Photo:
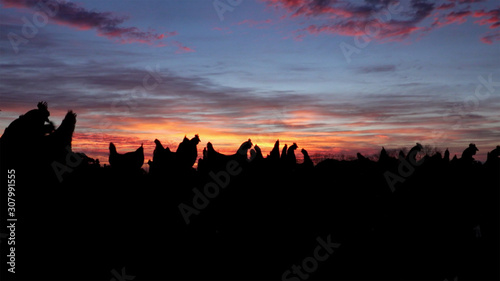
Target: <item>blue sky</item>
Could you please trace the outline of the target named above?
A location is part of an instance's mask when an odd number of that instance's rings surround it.
[[[72,109],[79,114],[73,148],[105,159],[108,141],[115,141],[119,150],[129,150],[143,143],[152,152],[155,137],[173,145],[185,135],[199,133],[203,144],[210,141],[223,152],[236,149],[239,144],[250,137],[267,152],[277,138],[289,144],[293,142],[315,153],[374,153],[384,147],[411,147],[416,142],[450,149],[458,155],[472,141],[478,146],[480,159],[498,144],[500,123],[498,112],[500,97],[500,82],[500,4],[496,1],[327,1],[287,0],[144,1],[68,1],[0,0],[0,125],[4,128],[16,117],[34,107],[39,100],[48,101],[52,119],[58,124],[66,111]],[[58,11],[38,9],[38,3],[45,3]],[[342,45],[356,51],[349,56],[342,51]],[[24,27],[28,24],[37,24],[35,33]],[[228,11],[218,13],[216,7],[230,7]],[[493,81],[487,88],[480,78]],[[144,89],[145,78],[152,87]]]

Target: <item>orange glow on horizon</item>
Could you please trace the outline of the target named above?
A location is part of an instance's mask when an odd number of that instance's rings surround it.
[[[254,146],[259,145],[265,158],[272,149],[276,140],[280,139],[280,151],[286,143],[289,147],[294,142],[298,143],[298,148],[295,152],[298,162],[304,160],[300,149],[305,148],[315,163],[327,158],[339,157],[343,155],[349,159],[355,159],[357,151],[366,156],[378,155],[383,145],[387,149],[398,149],[402,147],[410,148],[415,144],[411,142],[400,145],[396,143],[387,142],[390,136],[368,134],[364,135],[342,134],[326,137],[317,137],[318,133],[313,133],[301,136],[294,133],[282,133],[280,138],[276,135],[251,135],[245,136],[227,132],[220,132],[200,129],[198,130],[190,128],[189,133],[158,134],[154,133],[122,134],[110,136],[104,135],[97,139],[91,134],[75,133],[73,140],[73,151],[85,153],[89,157],[100,160],[101,165],[108,164],[109,149],[108,151],[109,142],[114,142],[119,153],[134,151],[142,144],[144,145],[145,163],[152,159],[155,146],[154,141],[157,137],[164,146],[175,151],[185,135],[190,139],[197,133],[202,141],[198,145],[198,158],[202,158],[202,152],[208,142],[212,143],[216,151],[227,155],[234,154],[242,143],[250,138]],[[450,155],[460,157],[463,149],[459,148],[450,148]],[[475,158],[481,161],[485,161],[485,155],[478,153]],[[443,154],[446,148],[441,148]],[[486,155],[486,150],[481,151]],[[143,167],[148,168],[146,163]]]
[[[153,140],[157,139],[174,151],[185,136],[192,138],[197,133],[202,141],[198,145],[198,158],[202,158],[202,152],[207,142],[211,142],[216,150],[225,154],[234,154],[242,143],[250,138],[253,144],[260,147],[265,158],[270,153],[276,140],[280,140],[280,152],[285,144],[297,143],[298,147],[295,153],[299,162],[303,159],[301,149],[305,148],[316,163],[325,158],[343,155],[354,159],[357,151],[366,156],[378,155],[382,147],[388,149],[411,148],[417,141],[425,145],[430,144],[434,146],[432,136],[429,136],[429,129],[423,125],[419,127],[385,127],[381,124],[368,125],[364,122],[356,124],[352,123],[309,128],[308,125],[322,122],[323,116],[313,113],[309,110],[297,110],[288,112],[278,120],[259,120],[243,121],[220,116],[212,116],[206,120],[192,121],[188,119],[177,118],[129,117],[121,117],[89,114],[83,110],[77,110],[78,116],[72,145],[73,151],[85,153],[89,157],[99,160],[101,164],[108,164],[109,143],[113,141],[119,153],[134,151],[143,143],[146,162],[152,159],[155,145]],[[452,158],[455,154],[459,157],[470,141],[462,141],[459,132],[451,130],[437,147],[443,152],[448,147]],[[10,108],[6,111],[2,111],[2,121],[5,127],[22,113],[31,110],[24,108]],[[479,161],[485,161],[487,152],[495,148],[496,144],[484,142],[475,142],[480,150],[475,157]],[[53,109],[50,118],[58,127],[67,111]],[[110,121],[108,128],[99,124],[104,120]],[[453,144],[446,148],[449,143]]]

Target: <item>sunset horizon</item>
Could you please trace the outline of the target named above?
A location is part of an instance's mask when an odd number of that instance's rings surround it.
[[[308,1],[233,1],[231,5],[224,1],[179,3],[174,1],[158,3],[153,1],[144,3],[125,2],[119,6],[91,1],[73,2],[48,2],[44,5],[29,0],[19,1],[2,0],[2,42],[0,126],[5,128],[20,115],[35,107],[38,101],[47,101],[55,125],[59,125],[68,109],[78,113],[73,149],[107,164],[108,142],[114,142],[120,152],[133,151],[144,142],[146,162],[152,155],[156,138],[174,150],[185,136],[200,135],[199,156],[208,141],[222,153],[233,153],[248,137],[266,153],[271,150],[275,141],[290,145],[294,142],[309,151],[315,162],[324,157],[355,157],[357,152],[370,156],[380,153],[382,147],[392,150],[409,149],[418,142],[458,156],[473,142],[479,149],[475,159],[484,162],[488,151],[498,146],[500,118],[496,113],[499,103],[499,8],[494,1],[439,1],[435,3],[423,1],[378,3],[369,1],[349,4],[335,1],[318,4]]]

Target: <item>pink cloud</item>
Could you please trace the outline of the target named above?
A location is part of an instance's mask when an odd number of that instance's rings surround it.
[[[482,42],[488,44],[493,44],[495,41],[499,41],[500,39],[500,31],[498,31],[494,32],[486,33],[481,39]]]
[[[455,4],[453,3],[445,3],[447,4],[443,4],[436,8],[438,10],[447,10],[455,7]]]
[[[495,28],[500,27],[500,7],[499,9],[493,10],[487,12],[482,10],[474,12],[473,17],[474,17],[482,18],[474,22],[481,25],[490,25],[490,28]]]
[[[268,7],[272,7],[279,11],[284,12],[280,20],[299,18],[304,20],[299,23],[307,26],[293,32],[295,40],[304,40],[305,34],[314,35],[323,34],[347,36],[367,36],[369,40],[390,41],[403,41],[413,34],[418,34],[416,40],[434,29],[451,24],[464,24],[470,16],[480,18],[473,23],[481,25],[489,25],[491,29],[500,27],[500,9],[488,11],[479,10],[474,12],[472,4],[483,0],[459,0],[437,5],[432,1],[411,1],[404,7],[396,1],[368,1],[361,2],[302,0],[261,0],[267,3]],[[483,36],[482,42],[497,42],[495,33]],[[429,24],[424,21],[436,11],[441,13],[434,13],[434,22]]]
[[[133,43],[141,43],[150,45],[161,46],[163,45],[160,40],[177,35],[177,32],[169,32],[159,33],[154,30],[150,30],[144,31],[136,27],[125,27],[121,26],[128,18],[115,16],[110,12],[98,12],[90,11],[73,2],[62,2],[53,0],[43,1],[48,7],[54,7],[51,17],[51,21],[59,25],[68,26],[81,30],[89,30],[93,29],[97,31],[98,36],[102,36],[107,38],[116,40],[122,44]],[[0,0],[3,5],[7,8],[30,9],[38,9],[40,0]]]
[[[309,21],[314,21],[314,23],[305,28],[297,30],[296,32],[316,35],[323,33],[335,35],[350,36],[359,36],[366,35],[368,30],[377,30],[376,34],[368,34],[372,39],[389,41],[400,40],[417,31],[423,30],[423,28],[418,26],[434,9],[434,5],[426,2],[411,2],[409,11],[405,11],[398,14],[398,20],[394,19],[394,14],[390,19],[388,16],[389,10],[393,10],[397,9],[397,1],[381,1],[379,4],[372,1],[367,1],[364,3],[355,2],[355,4],[341,1],[288,0],[267,0],[267,5],[286,12],[287,17],[292,18],[301,17],[305,19],[305,24]],[[295,38],[299,38],[297,34]]]
[[[440,17],[438,16],[436,17],[434,23],[431,25],[434,27],[442,27],[453,23],[460,24],[466,22],[466,18],[470,16],[476,18],[480,18],[473,23],[483,25],[489,25],[489,29],[494,29],[500,27],[500,9],[495,9],[490,11],[478,10],[476,11],[464,10],[456,12],[454,11],[448,13]],[[498,32],[490,32],[483,35],[480,40],[484,43],[488,44],[492,44],[496,41],[499,41],[499,37]]]
[[[195,52],[195,50],[191,48],[187,47],[183,45],[179,42],[177,41],[173,41],[172,44],[178,47],[178,50],[175,52],[178,54],[191,52]]]
[[[441,19],[439,18],[435,18],[435,20],[433,24],[433,26],[440,27],[454,23],[461,24],[466,22],[466,17],[472,15],[472,11],[464,11],[454,12],[454,11],[447,14],[443,17]]]

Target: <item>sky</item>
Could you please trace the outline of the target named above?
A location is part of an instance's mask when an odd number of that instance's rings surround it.
[[[0,0],[0,127],[2,131],[18,116],[36,107],[38,101],[48,101],[51,120],[59,125],[68,109],[78,114],[72,149],[107,163],[109,142],[114,142],[120,152],[132,151],[144,143],[146,161],[151,158],[156,138],[174,150],[184,136],[200,135],[200,152],[209,140],[222,153],[234,153],[240,144],[250,138],[268,155],[276,139],[289,145],[295,142],[312,155],[354,155],[358,151],[367,155],[378,153],[382,147],[393,149],[414,146],[417,141],[459,155],[472,141],[479,149],[476,159],[484,161],[487,153],[500,143],[500,2],[467,0],[415,1],[376,0],[356,1],[326,0],[268,0],[110,1]]]

